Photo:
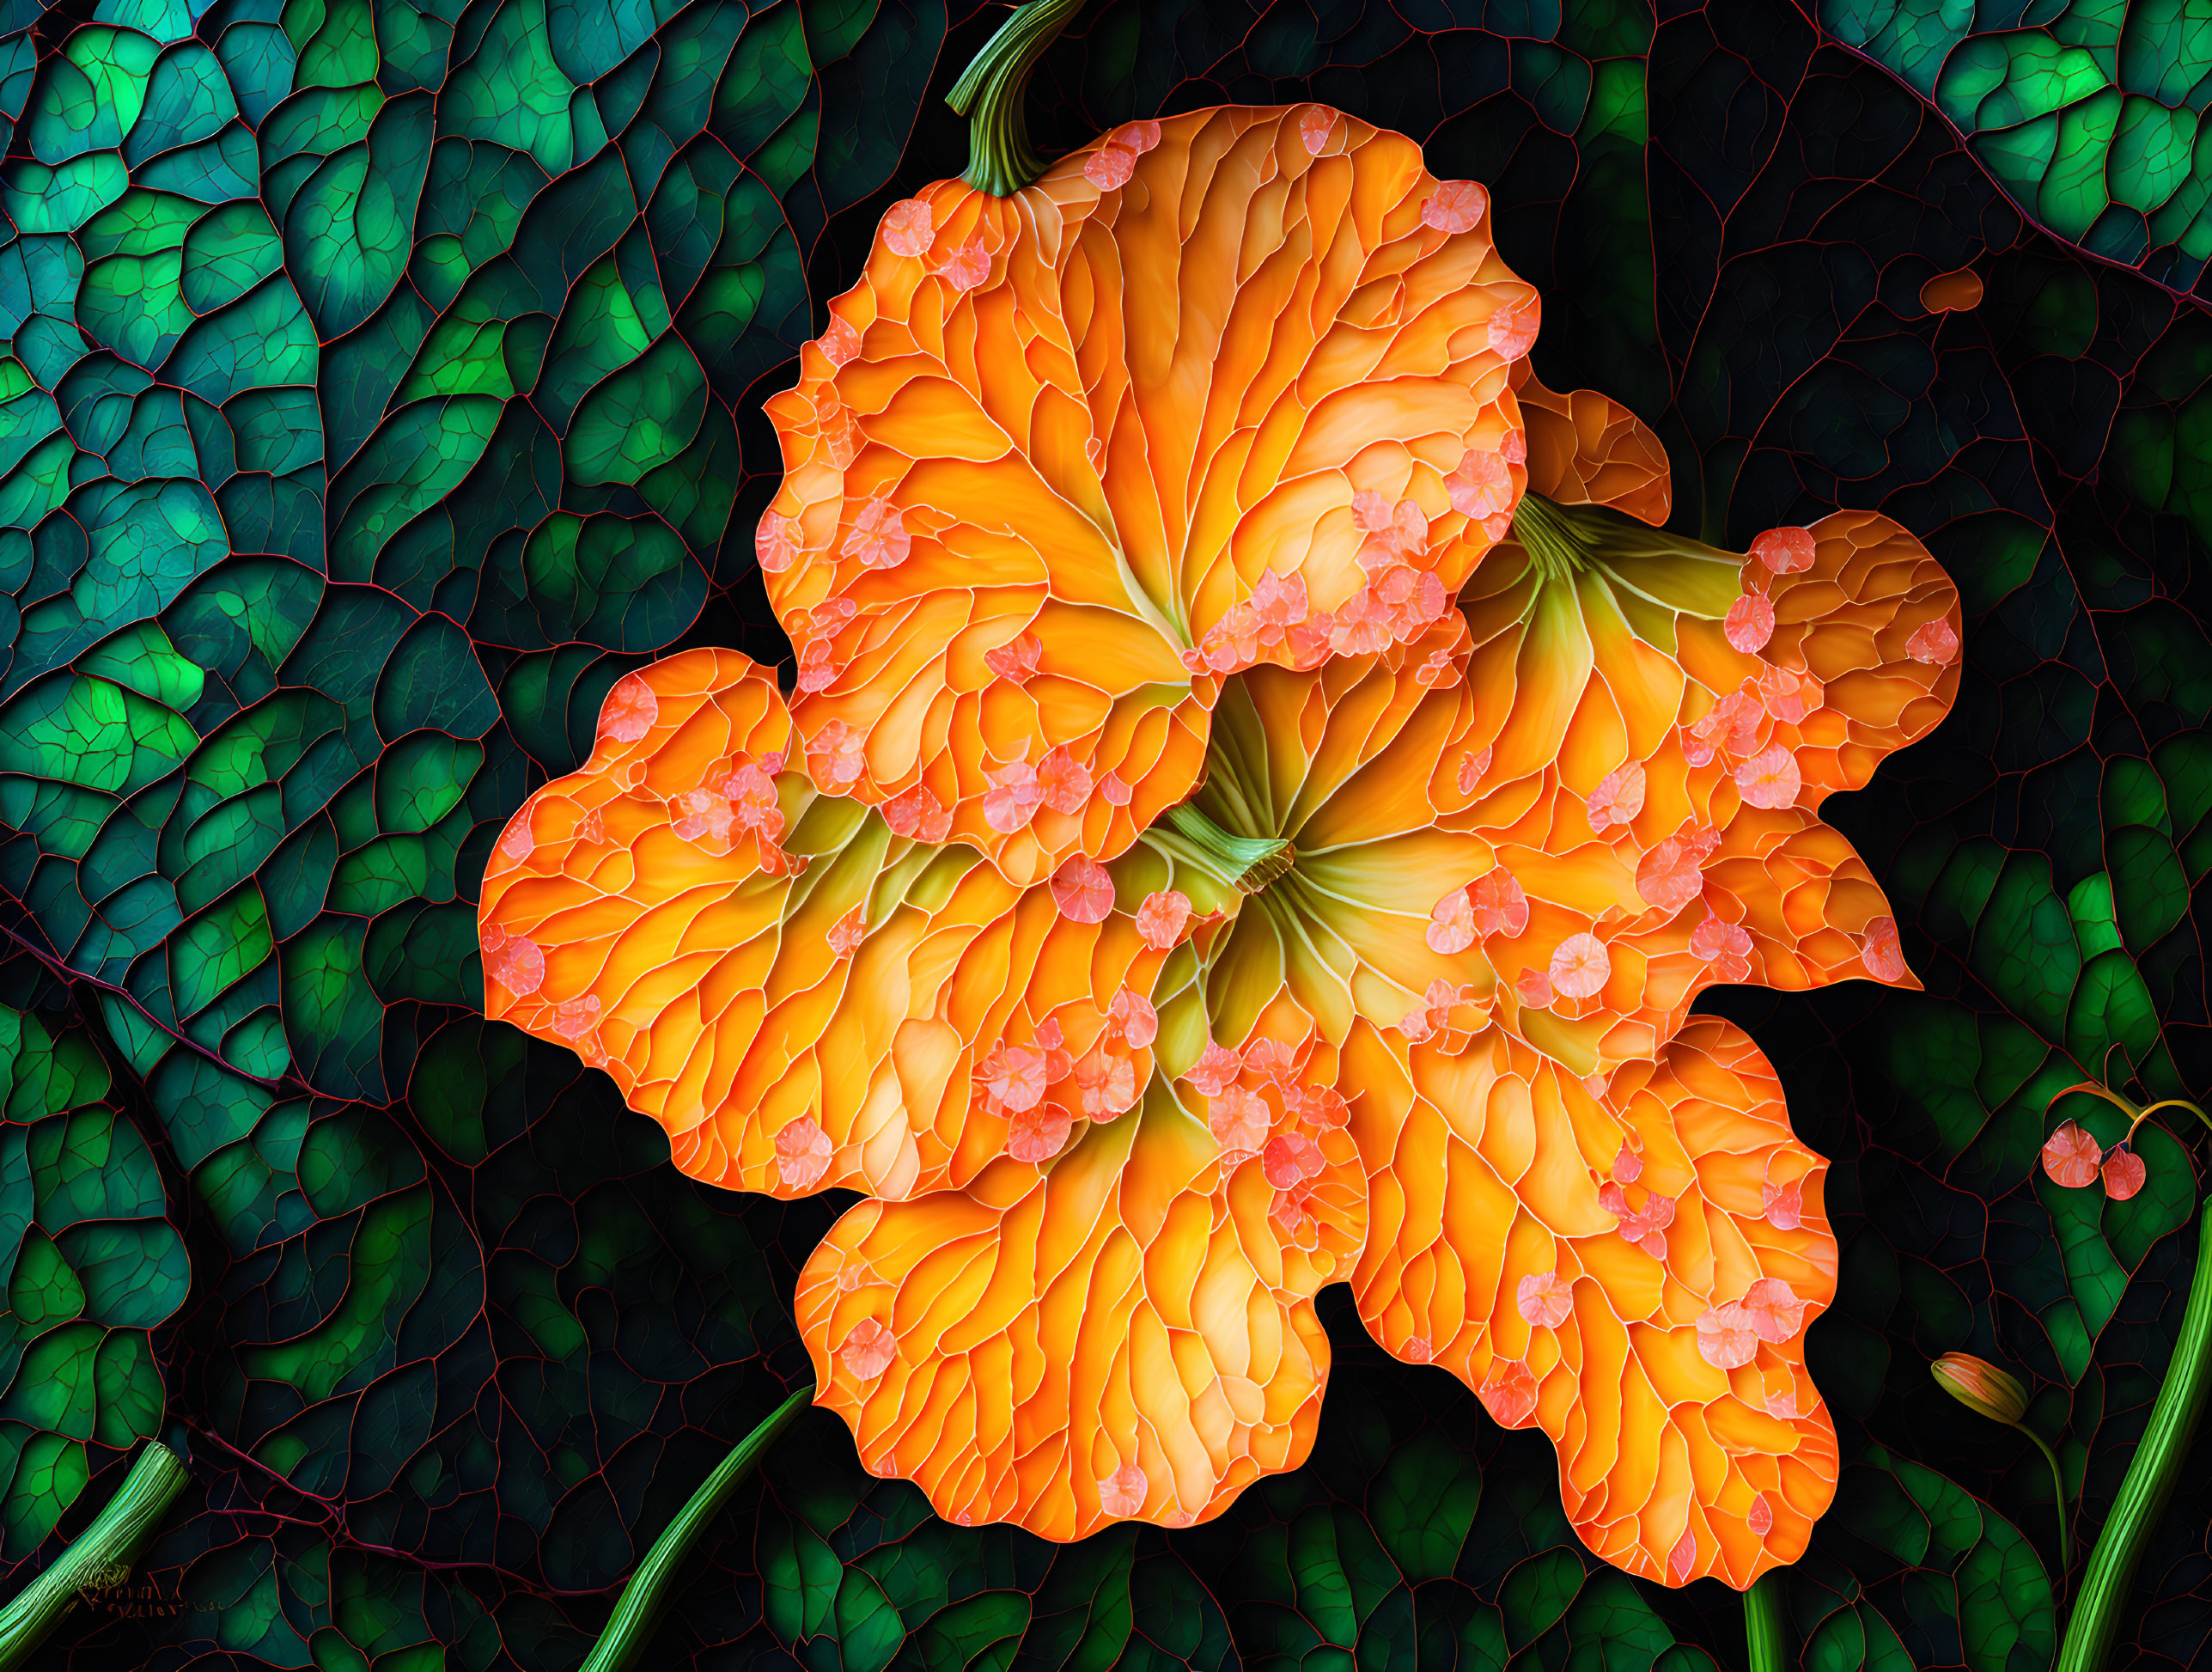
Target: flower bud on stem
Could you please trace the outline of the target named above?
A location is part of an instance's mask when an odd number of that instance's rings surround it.
[[[2052,1448],[2026,1424],[2027,1395],[2019,1381],[2000,1368],[1972,1355],[1954,1352],[1943,1354],[1931,1364],[1931,1375],[1940,1387],[1963,1405],[1979,1414],[2014,1428],[2032,1441],[2044,1455],[2051,1471],[2058,1526],[2062,1584],[2072,1565],[2068,1498],[2063,1471]]]

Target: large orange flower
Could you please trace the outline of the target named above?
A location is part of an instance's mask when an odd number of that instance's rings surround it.
[[[1895,524],[1856,513],[1761,536],[1746,558],[1667,535],[1664,455],[1647,430],[1601,395],[1556,396],[1502,361],[1486,403],[1526,440],[1508,523],[1389,560],[1455,579],[1459,606],[1369,640],[1242,647],[1156,702],[1152,677],[1099,699],[1094,670],[1138,665],[1164,619],[1201,661],[1248,575],[1231,516],[1210,546],[1179,536],[1137,564],[1118,506],[1082,540],[1031,541],[989,619],[1024,624],[1091,708],[1038,676],[961,682],[991,564],[845,568],[818,539],[784,571],[867,630],[874,669],[802,687],[795,717],[768,674],[729,651],[688,651],[627,678],[609,697],[591,760],[532,798],[500,839],[482,906],[488,1009],[604,1066],[697,1178],[789,1198],[837,1186],[862,1192],[801,1272],[796,1305],[824,1402],[845,1416],[868,1468],[917,1480],[948,1518],[1009,1520],[1061,1540],[1129,1517],[1176,1526],[1217,1514],[1252,1479],[1299,1463],[1313,1443],[1329,1357],[1312,1297],[1341,1279],[1388,1351],[1461,1376],[1504,1424],[1540,1426],[1559,1447],[1566,1508],[1593,1549],[1665,1584],[1715,1574],[1738,1586],[1801,1553],[1837,1480],[1835,1434],[1802,1364],[1803,1328],[1832,1297],[1836,1248],[1821,1208],[1822,1161],[1793,1138],[1773,1073],[1738,1028],[1686,1014],[1703,985],[1910,979],[1880,891],[1818,804],[1940,718],[1956,688],[1957,601],[1937,565]],[[1236,111],[1179,119],[1180,138],[1115,161],[1085,208],[1143,183],[1148,157],[1279,186],[1236,211],[1271,230],[1288,223],[1279,137],[1380,146],[1341,119]],[[996,779],[957,777],[978,760],[1044,762],[1053,751],[1132,793],[1076,798],[1064,826],[991,824]],[[820,705],[868,714],[867,760],[900,695],[923,778],[820,771]],[[1335,430],[1398,461],[1419,510],[1421,410],[1386,381],[1345,387]],[[1335,613],[1377,582],[1350,540],[1300,546],[1298,573]],[[1068,449],[1033,429],[984,462],[1007,493]],[[886,471],[911,482],[943,461],[916,428]],[[1040,249],[1039,187],[999,211]],[[1168,450],[1155,510],[1192,479],[1191,453]],[[995,388],[1007,347],[964,360]],[[1265,267],[1266,238],[1228,263],[1240,274]]]
[[[1123,127],[1007,198],[945,180],[888,211],[858,285],[832,303],[830,329],[803,351],[799,386],[767,403],[784,447],[785,479],[758,536],[770,598],[800,650],[796,716],[816,782],[887,808],[895,830],[977,847],[1015,882],[1032,882],[1078,851],[1108,859],[1188,793],[1203,772],[1208,716],[1222,676],[1261,661],[1308,667],[1331,650],[1374,650],[1420,636],[1508,522],[1526,452],[1508,374],[1536,336],[1538,297],[1496,254],[1483,187],[1429,176],[1414,143],[1321,107],[1219,109]]]

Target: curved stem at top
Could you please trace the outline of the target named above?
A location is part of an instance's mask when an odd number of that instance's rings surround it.
[[[971,63],[947,99],[953,110],[970,119],[970,161],[963,179],[975,188],[998,198],[1011,196],[1036,180],[1048,165],[1029,147],[1023,103],[1027,79],[1038,58],[1081,6],[1082,0],[1031,0],[1008,20]]]

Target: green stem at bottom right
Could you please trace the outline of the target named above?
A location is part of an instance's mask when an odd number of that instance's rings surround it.
[[[2126,1611],[2136,1569],[2185,1464],[2212,1384],[2212,1214],[2200,1208],[2198,1254],[2178,1340],[2148,1423],[2089,1558],[2057,1662],[2056,1672],[2101,1672]]]

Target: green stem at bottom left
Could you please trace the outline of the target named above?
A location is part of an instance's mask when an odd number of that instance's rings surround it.
[[[711,1523],[759,1459],[812,1399],[814,1390],[811,1382],[794,1393],[730,1452],[700,1486],[649,1549],[625,1585],[606,1628],[582,1666],[582,1672],[626,1672],[649,1641],[655,1622],[684,1565]]]
[[[86,1593],[115,1586],[134,1565],[189,1477],[184,1463],[161,1443],[149,1440],[131,1468],[120,1489],[88,1526],[67,1548],[0,1611],[0,1672],[11,1672],[26,1663]]]

